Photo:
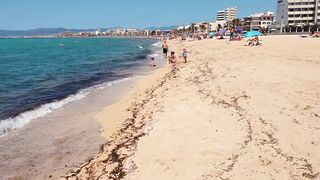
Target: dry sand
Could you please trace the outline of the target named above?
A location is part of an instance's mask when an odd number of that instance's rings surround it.
[[[126,179],[130,180],[217,179],[260,179],[320,179],[320,39],[302,39],[297,36],[271,36],[262,38],[263,47],[244,47],[245,41],[237,42],[231,42],[224,40],[208,40],[189,42],[170,42],[170,47],[174,50],[179,52],[185,47],[192,52],[189,64],[178,63],[177,68],[172,70],[169,66],[158,70],[140,81],[122,100],[107,108],[96,117],[102,125],[103,136],[110,141],[104,145],[101,152],[66,176],[67,179]]]

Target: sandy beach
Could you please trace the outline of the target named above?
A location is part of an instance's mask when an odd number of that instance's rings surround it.
[[[67,179],[72,180],[93,179],[126,179],[130,180],[171,179],[205,179],[257,179],[261,180],[278,179],[320,179],[320,46],[319,39],[303,39],[296,36],[267,36],[261,38],[263,46],[255,47],[245,47],[246,41],[230,42],[226,40],[207,39],[207,40],[185,42],[169,41],[170,49],[176,51],[179,57],[184,47],[191,52],[188,63],[184,63],[180,56],[176,68],[167,65],[135,80],[117,85],[113,88],[96,92],[83,100],[69,105],[31,123],[24,128],[16,130],[0,139],[0,178],[13,180],[28,179]]]
[[[320,179],[320,46],[319,39],[303,39],[296,36],[269,36],[261,38],[263,46],[257,47],[245,47],[246,41],[234,42],[212,39],[199,41],[185,42],[169,41],[170,49],[180,53],[184,47],[192,52],[190,56],[190,62],[184,64],[180,58],[176,69],[172,69],[169,65],[156,71],[136,83],[133,88],[118,102],[106,108],[95,117],[102,127],[102,134],[108,141],[94,157],[68,173],[64,178],[69,179],[126,179],[130,180],[157,179],[290,179]]]

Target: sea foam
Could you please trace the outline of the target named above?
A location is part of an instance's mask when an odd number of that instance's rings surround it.
[[[161,47],[161,42],[159,41],[153,44],[152,45],[157,47]]]
[[[130,78],[124,78],[119,80],[118,80],[101,84],[88,88],[79,91],[78,93],[71,95],[64,99],[45,104],[33,110],[21,113],[21,114],[15,117],[6,119],[4,120],[0,120],[0,137],[5,135],[9,132],[15,129],[24,127],[25,125],[29,123],[33,120],[44,116],[70,103],[81,100],[82,99],[92,92],[96,90],[101,90],[119,83],[125,81],[130,80]]]

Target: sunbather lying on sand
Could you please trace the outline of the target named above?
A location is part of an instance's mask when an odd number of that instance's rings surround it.
[[[256,36],[253,38],[248,40],[249,42],[248,46],[252,46],[251,47],[255,45],[256,46],[262,45],[260,42],[259,38],[260,37]]]
[[[313,32],[315,31],[311,32],[310,36],[313,37],[320,37],[320,32]]]

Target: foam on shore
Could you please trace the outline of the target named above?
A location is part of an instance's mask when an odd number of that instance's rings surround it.
[[[79,91],[78,93],[71,95],[64,99],[45,104],[33,110],[21,113],[21,114],[15,117],[9,118],[4,120],[0,120],[0,137],[5,135],[9,132],[15,129],[24,127],[25,125],[29,123],[33,120],[44,116],[70,103],[81,100],[82,99],[91,93],[97,90],[101,90],[112,86],[121,82],[130,80],[132,78],[124,78],[118,80],[101,84],[88,88]]]

